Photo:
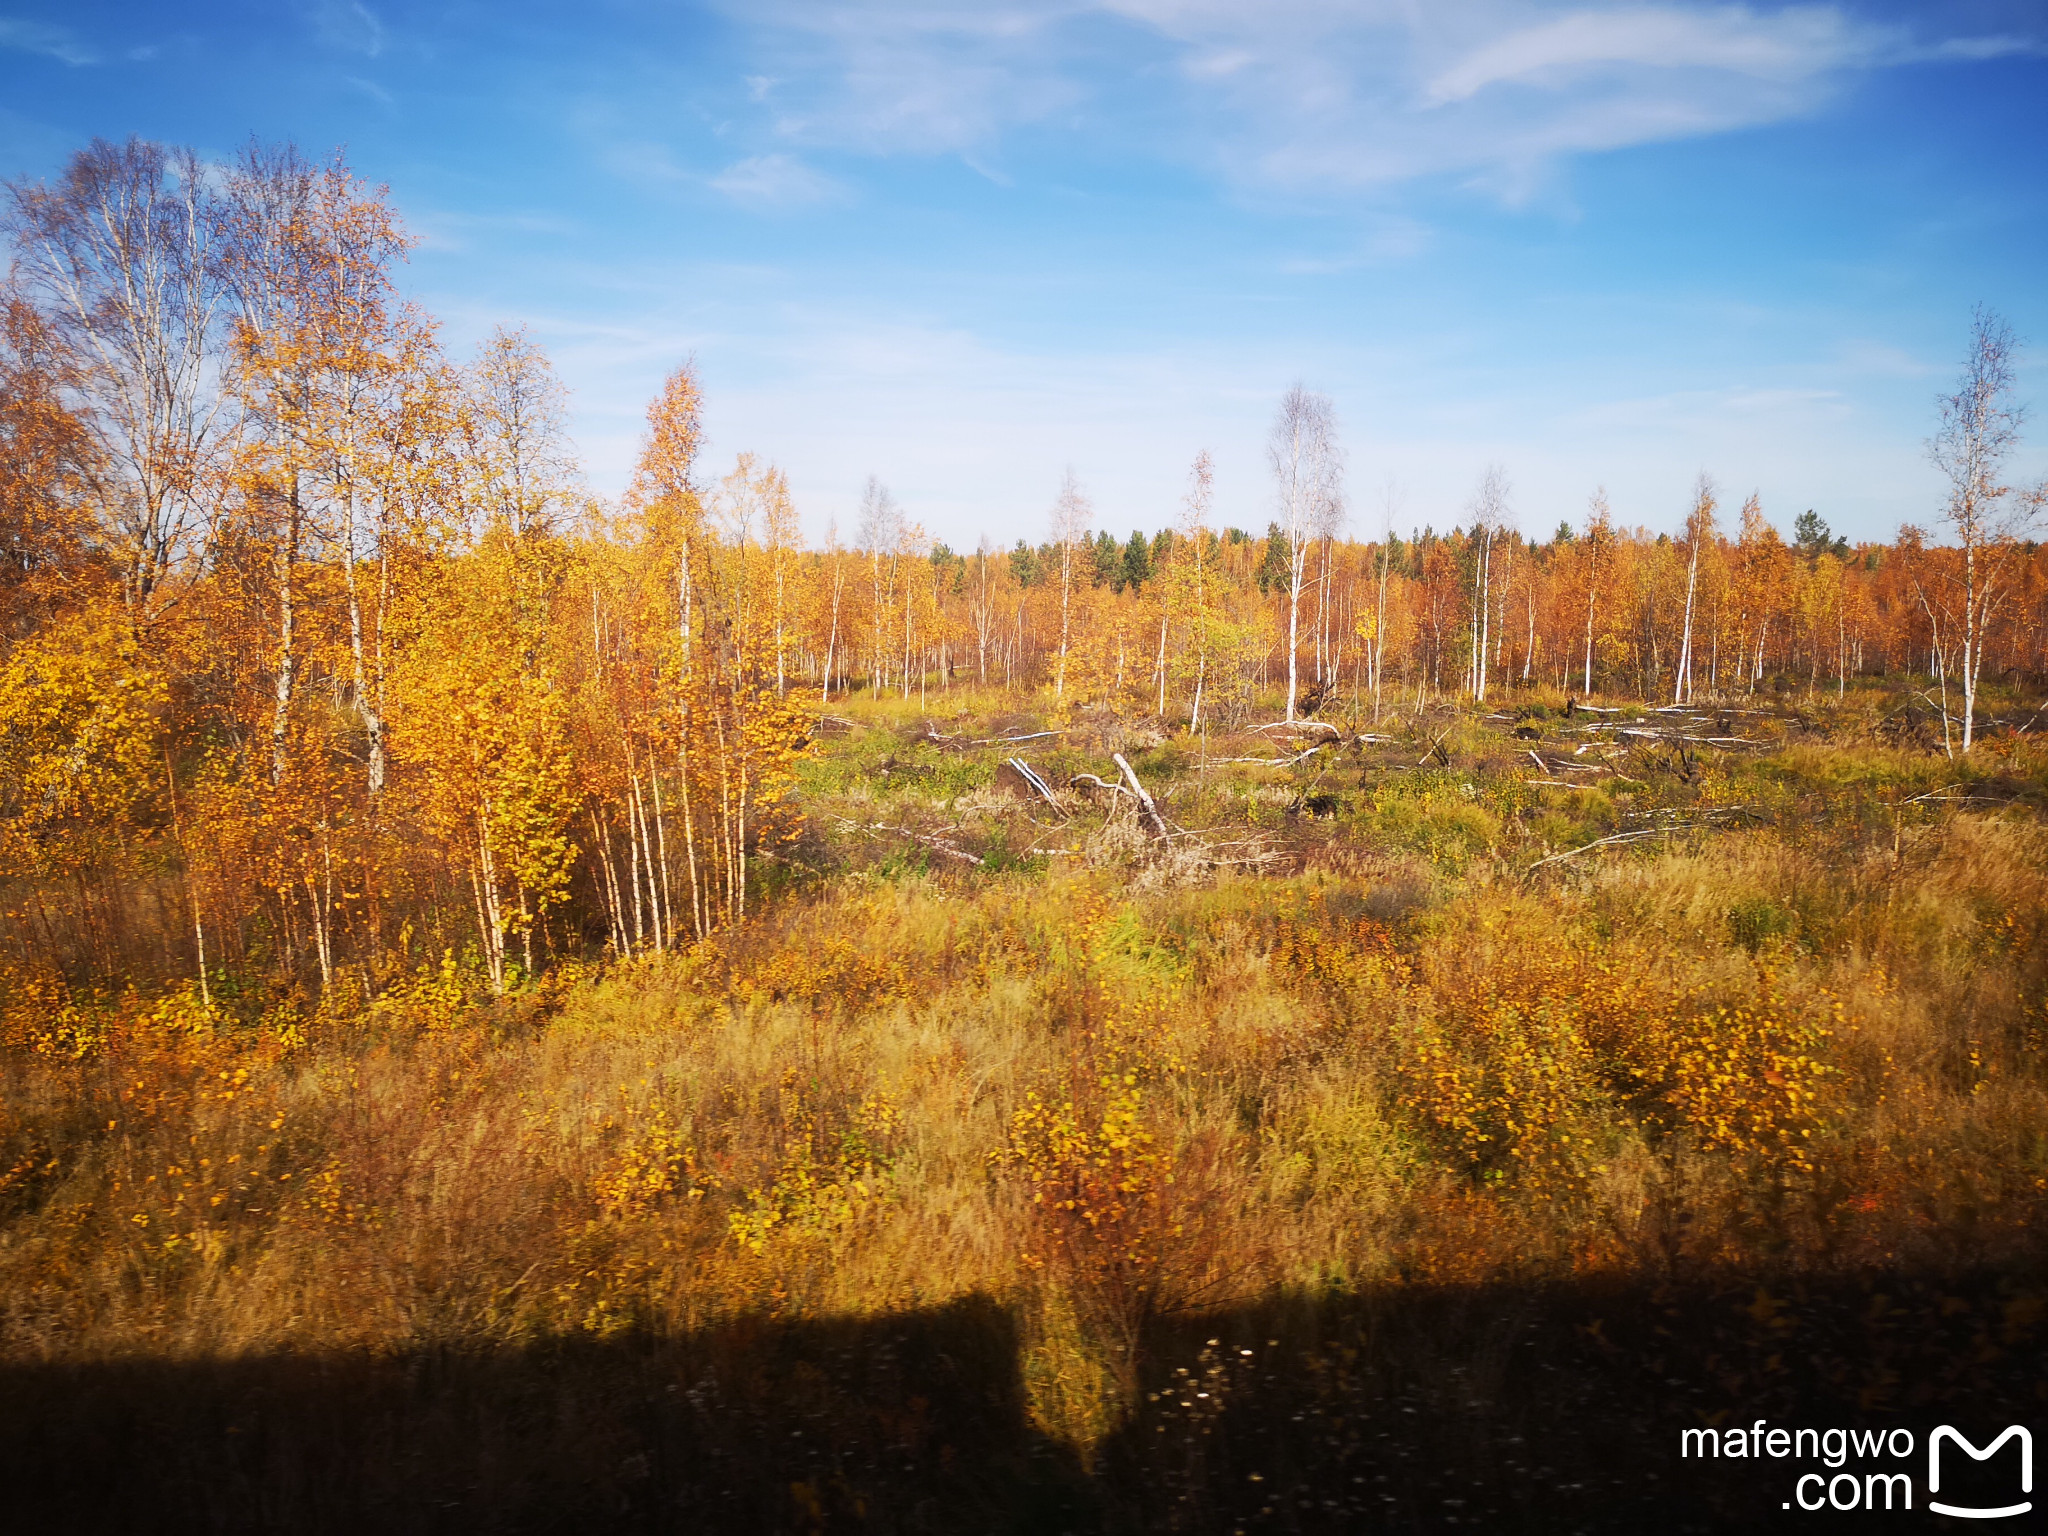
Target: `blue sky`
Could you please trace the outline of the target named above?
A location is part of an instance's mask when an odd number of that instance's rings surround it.
[[[47,175],[90,136],[148,135],[225,157],[250,135],[346,150],[357,172],[386,184],[421,242],[407,280],[459,351],[498,322],[530,325],[573,388],[576,430],[594,488],[623,486],[646,398],[676,361],[694,355],[707,389],[708,474],[749,448],[785,465],[812,534],[852,513],[869,472],[954,547],[1037,536],[1068,463],[1114,530],[1171,522],[1196,450],[1215,454],[1221,519],[1262,528],[1271,511],[1261,443],[1280,393],[1297,378],[1332,395],[1344,430],[1353,531],[1376,532],[1392,496],[1399,526],[1454,524],[1489,461],[1506,466],[1522,527],[1545,535],[1604,483],[1624,520],[1675,528],[1701,469],[1717,477],[1731,509],[1753,488],[1782,528],[1809,505],[1854,538],[1933,518],[1940,490],[1920,451],[1980,300],[2004,312],[2025,340],[2024,394],[2048,394],[2048,5],[2005,0],[1782,6],[1172,0],[551,5],[292,0],[177,6],[0,0],[0,175]],[[2046,417],[2018,468],[2048,473]]]

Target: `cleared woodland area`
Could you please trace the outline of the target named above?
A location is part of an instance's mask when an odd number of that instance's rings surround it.
[[[5,1325],[13,1487],[67,1522],[515,1528],[606,1519],[636,1528],[1075,1529],[1437,1529],[1458,1512],[1489,1529],[1714,1529],[1751,1515],[1755,1490],[1677,1463],[1677,1431],[1724,1413],[1888,1426],[1958,1409],[2023,1413],[2037,1385],[2048,1001],[2042,755],[2029,736],[1994,737],[1965,763],[1888,739],[1892,698],[1870,690],[1816,713],[1593,715],[1557,700],[1341,729],[1163,735],[1148,721],[847,706],[797,771],[805,831],[773,853],[779,888],[766,912],[675,953],[558,967],[504,993],[453,961],[343,1006],[243,982],[202,1008],[192,990],[7,994]]]

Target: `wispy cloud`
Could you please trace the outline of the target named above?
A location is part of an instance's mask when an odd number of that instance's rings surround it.
[[[852,194],[847,186],[791,153],[778,151],[746,156],[710,174],[680,161],[670,147],[660,140],[623,134],[615,113],[607,107],[593,107],[578,116],[576,130],[593,144],[598,159],[609,172],[646,192],[669,197],[710,191],[740,207],[763,213],[789,212],[848,201]]]
[[[848,191],[843,185],[792,156],[778,152],[744,158],[709,179],[710,187],[740,205],[764,211],[782,211],[846,200]]]
[[[1925,47],[1907,49],[1897,62],[1977,62],[2010,57],[2048,57],[2048,40],[2010,35],[1952,38]]]
[[[382,21],[362,0],[314,0],[309,8],[311,20],[320,41],[328,47],[376,58],[384,49],[385,31]]]
[[[1624,12],[1581,11],[1514,32],[1476,48],[1427,83],[1423,97],[1430,106],[1468,100],[1486,88],[1512,81],[1551,88],[1584,86],[1589,77],[1607,73],[1684,71],[1774,81],[1798,81],[1866,59],[1874,51],[1879,38],[1830,8],[1800,8],[1762,17],[1740,8],[1705,11],[1647,8]]]
[[[1249,191],[1287,193],[1361,189],[1439,173],[1467,176],[1509,197],[1525,196],[1555,164],[1578,155],[1783,121],[1821,108],[1858,73],[1910,64],[1959,63],[2041,51],[2041,41],[2017,35],[1929,38],[1842,5],[1553,4],[1540,0],[1471,0],[1456,6],[1418,7],[1409,0],[1275,0],[1253,7],[1231,0],[929,0],[852,0],[824,7],[772,2],[733,9],[778,81],[767,130],[778,141],[886,153],[985,154],[1008,132],[1065,128],[1099,142],[1209,163]]]
[[[1567,414],[1566,419],[1579,428],[1620,429],[1650,434],[1665,442],[1708,435],[1715,430],[1767,422],[1782,427],[1788,420],[1803,419],[1809,426],[1820,420],[1839,422],[1851,416],[1854,407],[1838,389],[1821,387],[1734,385],[1725,387],[1604,401]]]
[[[92,48],[78,40],[66,29],[30,20],[0,17],[0,47],[42,55],[73,66],[91,65],[100,62],[100,55]]]
[[[777,86],[776,101],[803,101],[804,106],[780,111],[774,126],[783,137],[875,152],[956,153],[984,146],[1010,127],[1047,120],[1077,107],[1089,93],[1067,28],[1090,8],[1053,0],[999,0],[995,4],[942,0],[904,5],[872,0],[823,7],[782,0],[731,7],[735,19],[751,28]]]

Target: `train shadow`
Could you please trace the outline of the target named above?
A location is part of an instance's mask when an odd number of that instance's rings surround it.
[[[1907,1472],[1923,1520],[1926,1435],[1952,1422],[1981,1445],[2006,1424],[2039,1422],[2048,1393],[2039,1365],[2048,1289],[2038,1272],[1982,1271],[1918,1276],[1889,1272],[1775,1282],[1732,1276],[1694,1283],[1398,1287],[1354,1293],[1276,1293],[1239,1307],[1157,1323],[1147,1334],[1139,1400],[1088,1463],[1031,1425],[1016,1317],[985,1296],[882,1318],[743,1322],[674,1340],[632,1334],[489,1351],[0,1365],[0,1501],[14,1530],[99,1531],[1137,1532],[1342,1531],[1725,1532],[1812,1518],[1793,1504],[1800,1476],[1841,1471],[1809,1456],[1722,1453],[1681,1455],[1685,1431],[1798,1428],[1910,1432],[1914,1454],[1848,1461],[1850,1474]],[[1968,1462],[1956,1476],[2007,1475]]]
[[[1072,1454],[1031,1430],[1026,1414],[1014,1317],[985,1297],[870,1320],[749,1321],[674,1340],[632,1334],[480,1352],[286,1356],[0,1367],[0,1507],[12,1506],[14,1530],[379,1532],[510,1531],[1037,1531],[1063,1528],[1091,1497]]]

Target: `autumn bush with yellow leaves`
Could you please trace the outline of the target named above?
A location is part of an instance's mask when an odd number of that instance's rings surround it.
[[[1596,1173],[1621,1136],[1635,1137],[1666,1153],[1698,1148],[1780,1171],[1813,1172],[1816,1137],[1825,1137],[1847,1107],[1845,1069],[1833,1062],[1829,1042],[1843,1023],[1841,1002],[1827,996],[1789,998],[1768,966],[1729,983],[1700,981],[1685,962],[1639,954],[1597,957],[1548,939],[1481,976],[1450,970],[1403,1044],[1399,1074],[1412,1103],[1444,1147],[1487,1180],[1517,1180],[1565,1188]]]

